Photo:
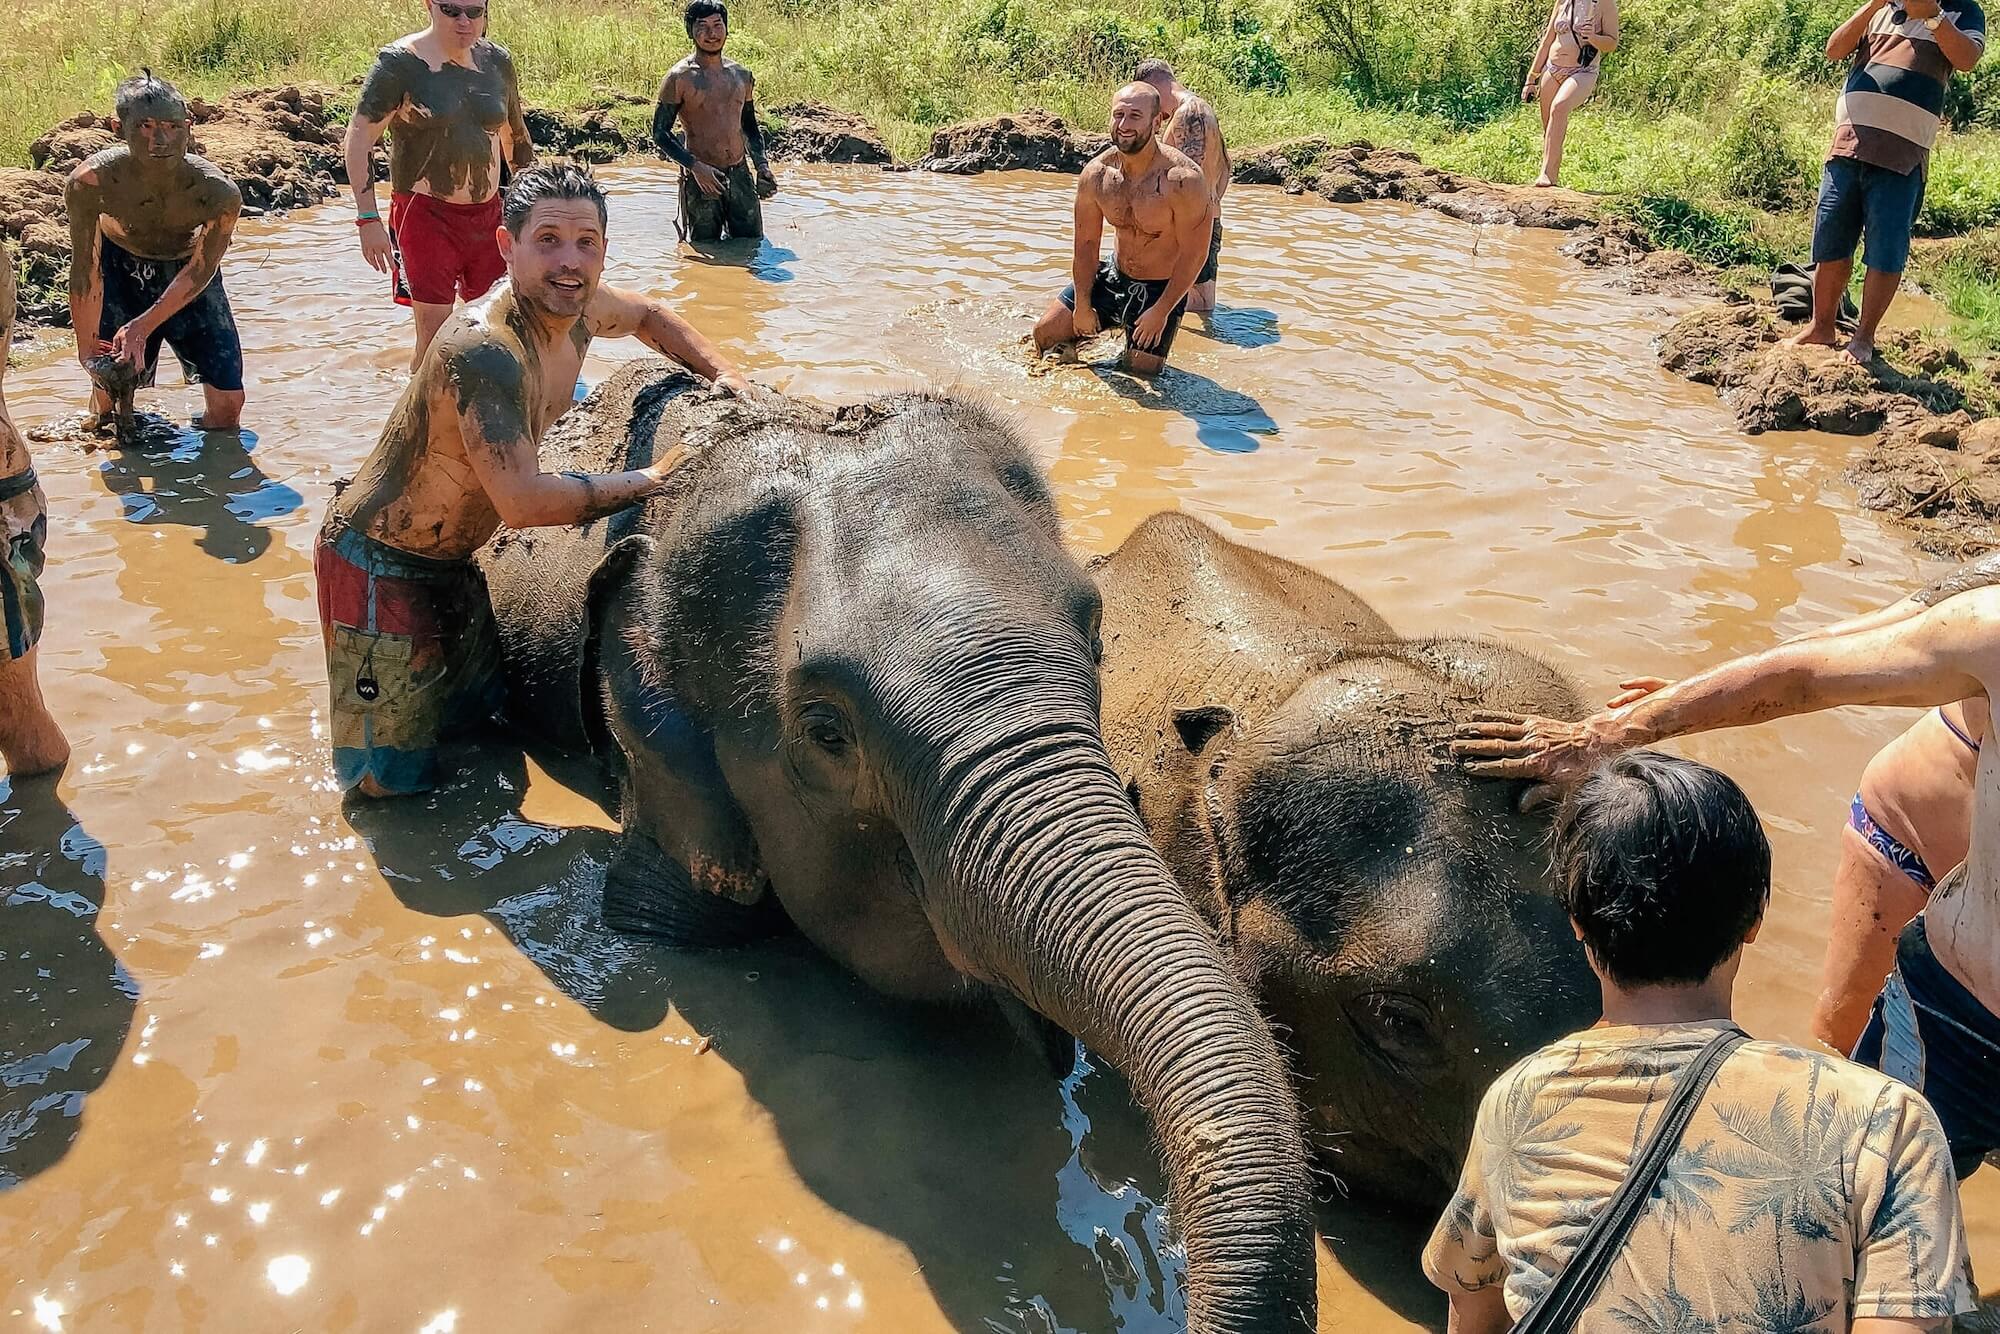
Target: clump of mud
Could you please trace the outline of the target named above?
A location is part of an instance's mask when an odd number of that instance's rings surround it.
[[[934,133],[928,154],[915,165],[916,169],[949,174],[968,175],[1000,170],[1032,170],[1078,174],[1087,163],[1110,144],[1107,136],[1081,134],[1059,117],[1038,108],[1030,108],[1018,114],[950,125]]]
[[[1563,189],[1535,189],[1477,181],[1425,164],[1413,154],[1360,141],[1337,145],[1322,136],[1286,142],[1245,156],[1234,163],[1233,179],[1240,183],[1277,185],[1294,194],[1315,193],[1337,204],[1389,199],[1431,208],[1468,222],[1572,230],[1598,221],[1599,209],[1591,197]]]
[[[770,157],[794,161],[875,165],[890,165],[893,157],[877,129],[865,120],[817,102],[796,102],[773,107],[766,125],[766,139]]]
[[[1882,512],[1912,530],[1916,544],[1930,554],[1958,560],[2000,548],[2000,419],[1973,420],[1964,412],[1922,418],[1888,433],[1859,459],[1850,471],[1864,507]]]
[[[562,112],[536,107],[525,107],[524,118],[531,140],[539,153],[590,163],[606,163],[645,146],[641,142],[626,134],[608,107],[579,112]]]
[[[67,286],[70,247],[62,179],[47,173],[0,167],[0,236],[9,246],[0,256],[0,261],[19,265],[18,315],[22,326],[68,323]]]

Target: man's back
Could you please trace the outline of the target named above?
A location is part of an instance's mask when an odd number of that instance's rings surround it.
[[[1758,1041],[1740,1046],[1718,1073],[1579,1328],[1790,1328],[1837,1332],[1857,1317],[1942,1318],[1969,1307],[1971,1289],[1951,1157],[1934,1114],[1921,1096],[1871,1069],[1777,1043]],[[1468,1292],[1504,1282],[1508,1311],[1518,1319],[1567,1263],[1591,1221],[1614,1193],[1664,1108],[1676,1075],[1717,1031],[1710,1024],[1589,1029],[1534,1053],[1497,1080],[1482,1103],[1460,1188],[1424,1255],[1425,1270],[1440,1287]]]

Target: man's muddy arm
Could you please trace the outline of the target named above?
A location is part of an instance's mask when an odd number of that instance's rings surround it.
[[[742,112],[742,128],[748,152],[758,177],[771,177],[772,173],[767,160],[765,143],[753,100],[746,99]]]
[[[679,112],[678,102],[674,95],[673,76],[669,75],[661,87],[652,122],[652,138],[662,155],[686,168],[693,168],[695,160],[680,136],[675,133],[673,127]]]
[[[71,257],[69,281],[69,306],[78,359],[85,364],[100,354],[99,328],[102,314],[103,298],[99,261],[101,199],[96,177],[85,167],[79,167],[68,179],[65,189],[65,203],[71,229]]]
[[[731,393],[748,389],[748,381],[705,336],[658,299],[607,286],[600,286],[583,318],[591,334],[597,338],[637,337],[642,343]]]
[[[511,141],[509,157],[510,167],[516,172],[522,171],[534,163],[536,156],[534,145],[527,125],[519,88],[518,75],[510,59],[507,65],[505,79],[509,129]]]
[[[492,347],[481,347],[457,355],[450,360],[451,390],[458,404],[458,425],[473,472],[502,522],[515,529],[583,523],[616,512],[663,489],[665,478],[687,460],[687,450],[679,444],[651,468],[604,474],[542,472],[536,444],[529,430],[525,409],[526,380],[518,360]]]
[[[1620,708],[1574,722],[1485,713],[1458,728],[1450,750],[1468,771],[1481,776],[1571,781],[1614,754],[1674,737],[1751,724],[1848,705],[1930,707],[1984,692],[1983,680],[2000,660],[2000,589],[1959,596],[1913,617],[1789,643],[1717,666]]]
[[[204,226],[197,234],[193,253],[152,306],[119,331],[125,343],[113,342],[116,350],[125,351],[135,333],[141,341],[196,298],[216,276],[240,216],[241,196],[234,196],[224,212]]]
[[[1104,215],[1097,194],[1097,176],[1087,168],[1079,181],[1075,198],[1072,279],[1077,313],[1092,310],[1092,289],[1100,262]]]

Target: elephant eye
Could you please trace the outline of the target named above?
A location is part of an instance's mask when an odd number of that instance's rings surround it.
[[[1356,998],[1349,1006],[1350,1017],[1363,1040],[1393,1064],[1404,1067],[1431,1067],[1443,1064],[1447,1057],[1429,1006],[1416,997],[1401,992],[1371,992]]]
[[[832,754],[839,754],[848,747],[849,741],[838,714],[831,706],[823,705],[808,706],[801,717],[801,731],[805,738],[818,748]]]

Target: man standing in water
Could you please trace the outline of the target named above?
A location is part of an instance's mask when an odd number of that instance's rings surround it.
[[[190,150],[190,111],[175,87],[146,70],[118,86],[114,106],[120,144],[93,155],[73,169],[64,188],[72,242],[69,302],[78,359],[86,367],[105,354],[117,355],[137,370],[141,385],[152,383],[161,342],[170,343],[189,377],[203,386],[205,409],[194,423],[203,430],[237,430],[244,400],[242,350],[219,269],[241,211],[241,194],[231,179]],[[101,419],[114,405],[101,386],[93,390],[91,406]]]
[[[1984,51],[1984,15],[1975,0],[1868,0],[1827,39],[1827,60],[1853,60],[1835,111],[1836,126],[1820,185],[1812,248],[1814,271],[1812,320],[1791,342],[1831,346],[1837,341],[1839,307],[1852,275],[1855,247],[1862,241],[1865,275],[1859,323],[1846,351],[1864,365],[1873,358],[1876,332],[1898,289],[1924,189],[1929,155],[1940,126],[1940,113],[1952,74],[1973,69]]]
[[[1095,336],[1104,320],[1121,325],[1127,336],[1126,369],[1151,376],[1164,366],[1210,241],[1211,191],[1200,167],[1177,150],[1158,143],[1153,135],[1161,113],[1161,97],[1149,83],[1133,83],[1117,91],[1111,109],[1111,147],[1084,167],[1076,192],[1072,282],[1046,310],[1032,335],[1038,354],[1068,341]],[[1108,219],[1116,236],[1113,259],[1099,261],[1102,231]]]
[[[606,209],[603,191],[579,168],[557,163],[522,173],[507,194],[498,246],[508,266],[509,283],[493,300],[449,319],[434,340],[353,483],[337,495],[317,541],[315,571],[328,666],[335,763],[342,789],[375,797],[424,791],[435,785],[437,741],[445,731],[482,722],[499,704],[498,646],[483,581],[469,558],[503,523],[518,528],[585,523],[658,493],[688,455],[680,446],[648,468],[604,475],[542,472],[536,450],[546,429],[567,406],[591,338],[632,336],[732,393],[748,388],[742,376],[702,336],[660,301],[599,284],[605,260]]]
[[[345,163],[353,195],[362,254],[372,267],[391,277],[395,301],[411,307],[415,323],[414,370],[459,297],[469,302],[483,295],[507,270],[494,239],[500,220],[503,159],[519,172],[532,162],[535,155],[523,115],[515,67],[507,49],[484,39],[488,6],[484,1],[427,0],[431,26],[383,48],[364,81],[345,140]],[[386,131],[389,135],[390,212],[385,226],[376,201],[371,153]]]
[[[763,236],[761,201],[776,194],[779,185],[767,162],[764,143],[754,104],[754,78],[747,68],[722,56],[728,35],[728,11],[722,0],[694,0],[686,6],[684,22],[695,49],[665,75],[658,97],[651,133],[661,153],[681,166],[679,203],[688,240],[711,243],[727,235],[736,240]],[[686,122],[685,141],[672,130],[677,116]]]
[[[1476,776],[1572,783],[1611,755],[1678,736],[1854,704],[1937,708],[1980,696],[1989,702],[2000,683],[2000,587],[1973,587],[1927,607],[1899,605],[1722,665],[1633,699],[1631,690],[1614,707],[1578,722],[1487,714],[1459,727],[1451,751]],[[2000,765],[1990,748],[1980,754],[1974,782],[1970,845],[1965,861],[1938,885],[1923,913],[1904,929],[1855,1057],[1919,1088],[1937,1110],[1962,1176],[2000,1144],[2000,1111],[1991,1094],[2000,1066]]]
[[[38,580],[43,568],[46,533],[46,500],[38,482],[25,441],[12,420],[5,403],[4,378],[17,301],[15,257],[8,247],[0,244],[0,637],[0,741],[0,753],[10,773],[20,777],[59,768],[69,758],[69,744],[47,709],[38,682],[37,651],[43,623],[43,599]]]
[[[1214,310],[1220,251],[1223,236],[1221,208],[1231,180],[1231,163],[1213,106],[1178,82],[1170,66],[1164,60],[1148,59],[1140,63],[1134,77],[1154,88],[1161,100],[1163,125],[1160,142],[1179,151],[1200,168],[1211,192],[1214,210],[1206,258],[1187,300],[1187,310],[1198,314]]]

